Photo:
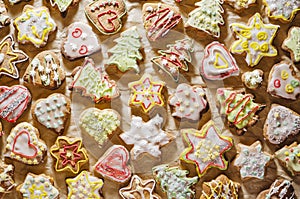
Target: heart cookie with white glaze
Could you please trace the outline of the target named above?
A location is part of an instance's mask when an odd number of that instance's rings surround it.
[[[17,121],[17,120],[23,113],[26,109],[31,100],[31,95],[29,91],[26,87],[19,85],[14,85],[16,86],[8,87],[4,86],[0,86],[0,118],[13,123]]]
[[[102,48],[101,47],[98,40],[96,35],[92,30],[92,28],[88,25],[84,23],[80,22],[75,22],[68,26],[67,31],[67,32],[64,39],[63,38],[62,51],[63,55],[70,60],[72,60],[83,57],[88,56],[100,50]]]
[[[123,146],[121,145],[114,145],[108,149],[103,156],[99,159],[94,168],[96,173],[98,173],[101,175],[119,183],[123,183],[130,179],[132,173],[131,172],[131,168],[127,165],[129,161],[129,153],[127,149]]]
[[[9,157],[9,158],[17,160],[25,164],[32,165],[36,165],[41,163],[42,162],[47,150],[47,147],[44,141],[39,138],[39,132],[37,128],[26,122],[23,122],[14,127],[11,131],[11,132],[7,138],[5,157]]]
[[[27,68],[23,77],[24,81],[31,84],[43,87],[49,89],[56,89],[61,86],[61,85],[65,79],[65,72],[61,65],[61,61],[60,63],[61,58],[53,51],[43,51],[35,56],[35,57],[31,62]]]
[[[34,119],[47,128],[50,129],[54,130],[56,133],[61,134],[63,133],[67,120],[69,117],[71,110],[71,106],[70,108],[71,103],[70,99],[64,95],[62,94],[56,93],[51,95],[44,99],[40,99],[36,101],[34,105],[32,107],[32,115]]]
[[[118,112],[117,112],[112,109],[106,109],[102,110],[95,108],[88,108],[81,113],[80,118],[79,124],[82,129],[97,141],[99,145],[103,145],[107,140],[109,135],[113,134],[117,129],[120,125],[120,118],[121,118]]]

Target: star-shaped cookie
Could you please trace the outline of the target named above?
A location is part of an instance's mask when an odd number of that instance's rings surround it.
[[[15,44],[12,36],[8,34],[0,43],[0,78],[2,74],[3,75],[6,75],[11,77],[15,79],[19,79],[19,73],[16,64],[22,62],[27,61],[28,57],[23,51],[15,49],[14,44]]]
[[[273,57],[277,55],[277,49],[271,44],[274,38],[279,27],[278,25],[268,24],[264,24],[260,14],[256,13],[253,17],[249,18],[248,25],[237,23],[232,23],[230,26],[232,30],[237,36],[238,40],[233,43],[231,47],[231,52],[239,54],[247,53],[246,60],[249,66],[253,67],[258,64],[261,59],[265,56],[269,57]]]
[[[132,117],[131,127],[129,131],[126,131],[119,136],[127,145],[134,145],[130,152],[133,160],[137,159],[138,156],[143,153],[147,153],[153,156],[158,158],[161,154],[160,147],[165,145],[175,138],[174,137],[162,130],[163,118],[157,114],[156,116],[147,122],[143,122],[142,118],[137,116]]]
[[[88,171],[82,171],[81,173],[74,178],[70,178],[66,179],[66,183],[68,187],[68,194],[67,198],[69,199],[78,198],[85,198],[102,199],[102,197],[100,193],[103,186],[103,181],[100,179],[96,177],[91,175]]]
[[[245,9],[249,8],[249,7],[254,5],[256,4],[256,0],[224,0],[224,2],[230,5],[238,12],[240,12],[244,10]]]
[[[119,193],[123,199],[143,198],[155,199],[159,199],[161,198],[152,192],[154,192],[155,184],[156,184],[154,179],[144,180],[142,180],[139,176],[135,175],[131,178],[131,180],[130,184],[126,187],[121,188],[119,191]]]
[[[200,177],[205,174],[205,173],[209,168],[214,167],[223,170],[227,169],[227,162],[224,157],[224,153],[229,150],[233,146],[232,139],[228,137],[221,135],[218,128],[215,125],[213,121],[209,121],[208,123],[204,125],[200,131],[193,129],[184,129],[181,131],[183,135],[184,139],[188,145],[188,149],[187,147],[181,155],[180,159],[186,162],[191,163],[196,165],[196,169],[199,176]]]
[[[165,105],[164,104],[164,100],[162,96],[162,90],[165,85],[165,82],[156,82],[152,81],[152,77],[145,73],[139,81],[132,82],[128,84],[129,88],[133,89],[132,90],[132,94],[130,100],[130,104],[134,105],[138,105],[142,107],[143,111],[147,113],[150,110],[156,105],[161,106]]]
[[[256,141],[256,142],[249,146],[241,144],[238,144],[238,154],[235,160],[234,161],[234,165],[240,168],[240,174],[243,179],[246,178],[253,178],[264,179],[265,172],[265,168],[271,158],[269,154],[263,152],[262,150],[262,146],[260,142],[261,141]]]

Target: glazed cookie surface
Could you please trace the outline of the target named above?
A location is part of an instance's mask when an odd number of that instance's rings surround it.
[[[291,181],[282,179],[276,179],[272,184],[269,189],[261,192],[257,197],[257,199],[264,199],[268,198],[277,199],[297,199],[294,188]]]
[[[278,19],[285,23],[290,22],[292,21],[298,10],[299,12],[300,8],[300,2],[297,0],[282,0],[278,1],[274,0],[263,0],[263,3],[266,7],[266,11],[268,16],[272,19]]]
[[[3,0],[0,0],[0,29],[4,27],[9,25],[10,23],[10,18],[7,11],[6,7]]]
[[[244,73],[243,73],[242,77],[241,77],[244,84],[247,88],[252,89],[256,89],[262,84],[263,80],[263,71],[259,69],[256,69],[252,71],[248,71]]]
[[[232,6],[237,12],[241,12],[245,10],[246,9],[250,8],[252,6],[256,5],[257,1],[258,0],[224,0],[224,2]]]
[[[57,7],[61,13],[66,12],[69,8],[70,7],[78,4],[80,0],[50,0],[51,6],[53,7],[57,6]]]
[[[23,44],[32,43],[35,47],[39,48],[45,46],[47,43],[49,35],[55,31],[57,27],[55,21],[51,18],[50,13],[48,8],[43,6],[41,7],[36,8],[30,5],[26,5],[23,9],[23,12],[21,16],[17,17],[14,21],[14,26],[16,27],[18,34],[17,39],[18,37],[18,42],[22,43]]]
[[[299,62],[300,60],[300,27],[296,27],[294,26],[290,28],[288,33],[288,37],[283,41],[282,48],[287,51],[290,52],[291,57],[294,62]]]

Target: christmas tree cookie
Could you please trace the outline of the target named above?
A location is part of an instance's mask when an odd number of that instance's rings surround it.
[[[291,57],[294,62],[299,62],[300,60],[300,27],[295,27],[290,28],[288,33],[288,37],[283,41],[282,48],[287,51],[290,52]]]
[[[142,55],[140,51],[141,45],[140,39],[141,39],[137,30],[136,26],[134,26],[120,34],[120,37],[114,40],[117,43],[113,48],[109,49],[108,53],[111,54],[107,64],[111,66],[112,65],[116,65],[120,72],[125,72],[128,70],[133,69],[136,73],[140,73],[140,69],[137,63],[137,60],[141,60],[143,59]]]
[[[179,81],[180,71],[180,70],[184,71],[188,71],[188,65],[191,61],[191,57],[190,53],[193,52],[192,43],[193,42],[189,39],[182,39],[184,40],[179,40],[174,43],[176,44],[171,44],[167,46],[168,50],[161,50],[157,52],[162,55],[155,57],[154,57],[150,60],[154,63],[161,69],[171,76],[174,81],[177,82]]]

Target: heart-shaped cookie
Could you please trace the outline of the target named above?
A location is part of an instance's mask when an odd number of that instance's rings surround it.
[[[62,134],[66,123],[71,111],[71,102],[69,98],[62,94],[56,93],[54,93],[44,99],[40,99],[36,101],[32,107],[32,114],[33,118],[43,125],[49,129],[52,129],[59,134]]]
[[[124,146],[120,145],[114,145],[108,149],[103,156],[99,159],[94,168],[95,172],[99,174],[105,178],[106,177],[110,179],[119,183],[123,183],[130,179],[131,175],[131,168],[127,165],[129,160],[129,153],[127,149]]]
[[[222,80],[231,76],[238,76],[239,74],[239,68],[234,58],[228,50],[224,45],[216,41],[213,42],[206,46],[205,51],[204,57],[202,61],[202,64],[200,68],[200,71],[203,77],[210,80]]]
[[[76,68],[73,73],[74,75],[74,80],[71,84],[69,88],[70,89],[77,91],[81,91],[83,96],[85,96],[89,97],[93,99],[95,103],[99,103],[101,101],[108,101],[119,96],[119,91],[115,82],[115,81],[109,79],[109,77],[102,67],[98,67],[100,68],[96,68],[94,63],[92,59],[90,58],[86,58],[83,64],[83,66]]]
[[[19,85],[15,85],[17,86],[8,87],[4,86],[0,86],[0,118],[5,119],[6,121],[14,123],[22,114],[26,109],[28,105],[31,100],[31,95],[29,91],[26,87]]]
[[[108,136],[114,133],[120,125],[120,117],[119,113],[112,109],[106,109],[102,110],[95,108],[89,108],[87,109],[81,113],[80,117],[80,121],[79,123],[80,127],[97,141],[99,145],[102,145],[108,138]]]
[[[91,3],[85,7],[85,13],[89,19],[101,33],[108,35],[117,33],[121,28],[122,26],[122,22],[121,18],[127,13],[125,3],[123,0],[95,0],[95,1]]]
[[[23,122],[14,127],[11,131],[11,132],[7,138],[6,151],[6,157],[8,157],[30,165],[36,165],[42,162],[43,159],[45,154],[46,154],[47,148],[46,144],[40,139],[39,138],[39,133],[38,129],[37,129],[30,124],[26,122]]]
[[[61,66],[61,61],[60,63],[61,58],[53,51],[43,51],[36,55],[27,68],[23,77],[24,81],[31,84],[43,87],[50,89],[54,89],[58,88],[62,84],[65,79],[65,72],[63,68]]]
[[[66,34],[62,44],[62,52],[64,56],[70,60],[72,60],[90,55],[100,50],[101,49],[101,45],[100,45],[96,35],[90,26],[84,23],[80,22],[75,22],[68,26]]]

